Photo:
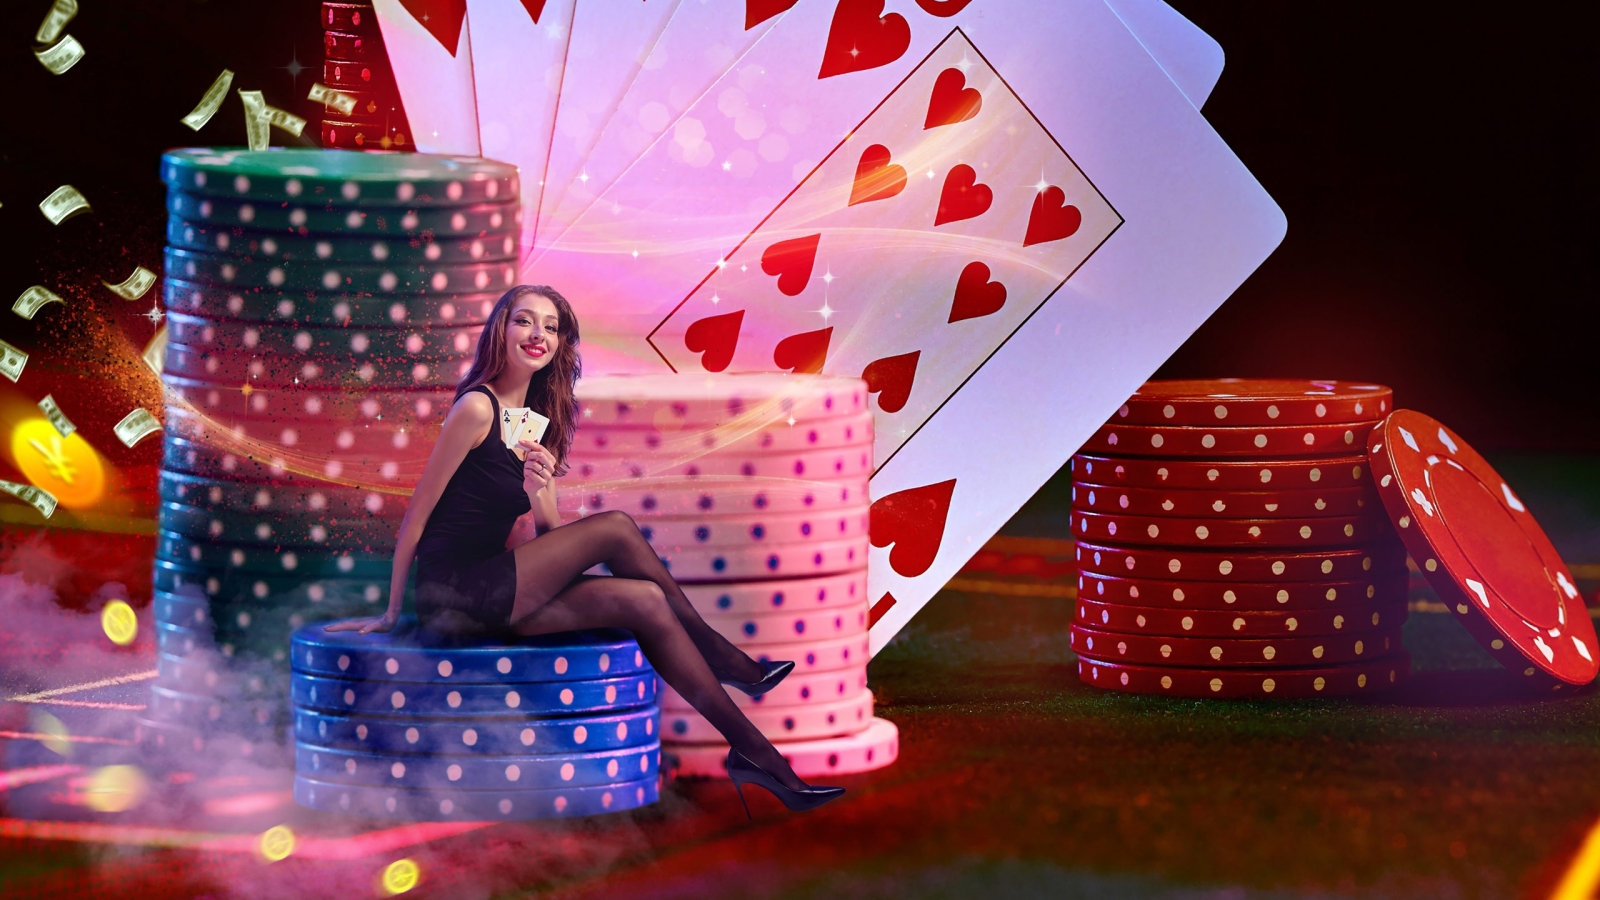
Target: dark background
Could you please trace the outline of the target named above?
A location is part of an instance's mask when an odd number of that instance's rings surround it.
[[[1539,7],[1178,0],[1173,5],[1218,39],[1228,64],[1203,113],[1288,214],[1288,238],[1254,276],[1161,369],[1160,376],[1286,376],[1374,380],[1394,386],[1399,404],[1433,414],[1485,449],[1600,450],[1595,356],[1600,337],[1585,313],[1594,302],[1594,138],[1584,126],[1595,107],[1583,27]],[[33,59],[30,40],[50,0],[15,0],[7,5],[0,63],[6,99],[0,145],[0,299],[8,302],[33,282],[51,284],[76,310],[37,325],[6,315],[0,336],[36,354],[29,368],[69,369],[120,338],[136,353],[153,330],[139,305],[113,298],[96,281],[121,282],[136,263],[158,269],[163,222],[157,155],[169,146],[243,142],[241,106],[231,98],[199,136],[179,123],[224,66],[237,72],[233,88],[262,88],[269,102],[313,119],[305,143],[313,141],[317,109],[302,98],[320,75],[318,0],[125,0],[87,5],[67,29],[87,47],[87,57],[65,76],[52,76]],[[35,206],[60,183],[74,183],[96,211],[52,228]],[[107,404],[105,430],[126,410],[121,402]],[[45,360],[46,346],[68,351]]]

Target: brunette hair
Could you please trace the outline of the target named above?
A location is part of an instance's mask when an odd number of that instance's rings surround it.
[[[503,371],[507,363],[505,344],[507,327],[513,306],[524,295],[535,294],[549,299],[557,309],[560,346],[553,358],[532,377],[523,404],[547,417],[549,425],[541,442],[557,460],[557,476],[566,474],[565,460],[574,439],[579,414],[574,385],[581,374],[581,359],[578,352],[580,337],[577,319],[568,301],[558,292],[546,285],[517,285],[502,295],[490,312],[478,341],[473,362],[458,384],[455,394],[457,400],[469,390],[493,380]]]

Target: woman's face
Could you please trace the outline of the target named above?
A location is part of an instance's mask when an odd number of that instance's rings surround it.
[[[513,302],[506,332],[506,353],[510,365],[523,368],[531,374],[543,368],[553,358],[560,344],[558,312],[553,302],[540,294],[526,293]]]

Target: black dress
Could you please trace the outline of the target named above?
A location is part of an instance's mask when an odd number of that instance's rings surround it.
[[[498,400],[485,385],[471,389],[488,395],[494,408],[490,431],[479,445],[470,449],[446,485],[425,526],[417,548],[417,588],[415,593],[419,623],[427,630],[448,636],[503,636],[509,633],[509,622],[515,600],[516,572],[514,555],[504,547],[516,520],[532,508],[523,486],[523,461],[499,439],[497,426],[500,415]]]

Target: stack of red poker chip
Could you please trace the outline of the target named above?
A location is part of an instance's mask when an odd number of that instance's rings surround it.
[[[413,150],[409,127],[375,13],[371,2],[323,2],[320,21],[324,32],[325,59],[322,83],[354,98],[357,104],[351,112],[344,113],[333,107],[326,107],[321,129],[323,147],[340,149]]]
[[[579,381],[580,423],[558,496],[565,519],[616,509],[629,513],[707,623],[758,660],[794,660],[796,668],[778,687],[756,699],[730,688],[728,693],[804,777],[865,771],[889,765],[898,754],[898,733],[892,723],[875,717],[865,669],[869,660],[866,571],[873,430],[864,383],[858,379],[754,374],[586,378]],[[727,746],[718,732],[670,688],[662,688],[662,739],[678,757],[682,775],[724,777]]]
[[[1077,608],[1071,636],[1082,682],[1107,689],[1178,696],[1275,699],[1368,693],[1391,687],[1410,672],[1398,631],[1406,616],[1406,552],[1384,515],[1364,454],[1367,435],[1392,406],[1392,392],[1386,387],[1335,381],[1229,380],[1148,382],[1073,457],[1072,526],[1080,572]]]

